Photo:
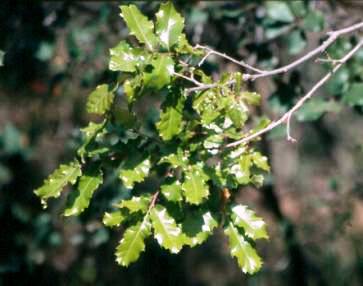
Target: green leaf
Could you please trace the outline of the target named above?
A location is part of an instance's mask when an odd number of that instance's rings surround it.
[[[105,226],[112,227],[119,226],[125,219],[125,217],[121,211],[116,211],[109,213],[110,212],[105,212],[104,216],[102,221]]]
[[[298,30],[294,30],[286,36],[286,41],[288,49],[288,51],[291,55],[295,55],[300,53],[306,47],[307,43],[302,31]]]
[[[41,198],[43,206],[46,207],[46,200],[52,197],[56,198],[60,196],[61,192],[66,185],[70,183],[70,184],[74,184],[79,176],[81,176],[81,165],[76,160],[66,165],[62,164],[45,180],[43,186],[35,190],[35,194]]]
[[[268,233],[267,235],[266,225],[262,218],[256,216],[254,212],[244,205],[237,205],[232,208],[232,215],[231,215],[234,225],[238,226],[243,228],[247,236],[254,240],[263,238],[268,239]]]
[[[165,48],[169,50],[173,45],[177,43],[184,27],[184,19],[175,9],[171,1],[160,5],[160,9],[156,15],[157,20],[156,23],[156,34],[158,35],[161,45]]]
[[[187,167],[189,163],[187,155],[180,149],[178,149],[176,153],[172,153],[162,157],[159,162],[159,164],[163,163],[167,163],[171,164],[172,167],[176,168],[180,167],[185,168]]]
[[[121,41],[118,45],[110,50],[110,54],[111,56],[109,64],[109,69],[113,71],[135,72],[137,66],[145,60],[145,56],[143,55],[142,50],[137,48],[133,48],[125,41]]]
[[[147,17],[143,15],[135,5],[131,5],[127,6],[121,6],[121,15],[125,21],[130,31],[130,34],[134,35],[138,39],[140,43],[144,43],[149,50],[153,50],[156,46],[157,42],[157,39],[153,32],[154,28],[153,22],[149,21]]]
[[[168,141],[172,139],[176,135],[177,135],[182,131],[183,125],[182,119],[183,119],[184,98],[182,96],[178,96],[178,94],[169,94],[169,97],[172,97],[172,99],[167,99],[166,103],[164,104],[163,109],[160,115],[160,119],[156,126],[159,132],[159,134],[164,141]]]
[[[180,226],[176,224],[175,220],[169,215],[167,211],[162,205],[157,205],[151,210],[150,214],[152,225],[154,229],[154,238],[158,241],[159,245],[168,250],[172,253],[178,253],[182,249],[184,242],[184,236]]]
[[[174,73],[174,63],[171,57],[167,55],[161,54],[156,54],[156,56],[151,60],[150,65],[145,68],[143,75],[144,84],[146,87],[153,88],[158,90],[170,83],[172,74]]]
[[[252,274],[261,269],[262,263],[261,259],[258,255],[256,251],[246,239],[239,233],[237,228],[231,223],[225,229],[225,233],[229,239],[229,244],[230,252],[232,257],[236,257],[239,265],[244,273]]]
[[[250,181],[250,177],[251,173],[250,169],[252,166],[252,160],[250,155],[243,155],[238,159],[237,163],[231,166],[228,170],[229,173],[234,175],[236,180],[240,184],[248,184]]]
[[[178,202],[182,201],[182,192],[181,185],[180,181],[173,178],[168,178],[161,186],[161,192],[168,201],[174,202]]]
[[[128,200],[123,200],[118,204],[115,206],[119,208],[124,208],[128,209],[130,213],[134,213],[140,211],[144,213],[146,213],[150,204],[151,198],[150,194],[145,194],[139,197],[135,196]]]
[[[114,98],[114,94],[110,91],[109,92],[109,87],[106,83],[101,85],[97,86],[96,90],[91,93],[88,99],[87,104],[87,110],[90,114],[91,113],[102,115],[110,109]]]
[[[83,143],[79,149],[77,151],[78,155],[83,159],[85,156],[87,152],[87,148],[96,137],[103,129],[105,125],[105,121],[104,121],[100,123],[98,123],[90,122],[89,125],[81,129],[81,131],[83,135]]]
[[[199,205],[209,194],[209,188],[206,182],[208,178],[201,166],[197,165],[193,165],[188,168],[185,172],[184,181],[182,185],[182,189],[184,193],[185,198],[188,203]]]
[[[198,212],[188,216],[183,224],[183,230],[186,234],[185,243],[192,247],[199,245],[206,241],[211,234],[212,234],[214,229],[219,225],[217,221],[209,211],[204,213]]]
[[[65,216],[79,215],[81,213],[87,208],[88,208],[89,204],[94,192],[99,186],[103,181],[103,175],[101,170],[97,164],[97,168],[95,167],[92,169],[86,170],[82,176],[80,177],[78,185],[77,190],[78,191],[77,196],[73,202],[72,206],[66,209],[64,213]]]
[[[135,225],[130,227],[125,231],[124,235],[116,249],[116,259],[117,263],[123,266],[127,266],[131,263],[136,261],[140,256],[141,252],[145,251],[145,242],[144,242],[147,237],[151,235],[151,229],[148,217],[145,217],[143,221]]]
[[[344,102],[350,106],[363,106],[363,83],[353,83],[348,90],[348,91],[344,93],[342,101]]]
[[[241,93],[241,98],[247,102],[248,104],[258,106],[260,104],[261,100],[261,95],[259,93],[255,92],[254,92],[245,91]]]
[[[252,158],[254,165],[263,170],[269,172],[270,170],[270,166],[269,166],[267,157],[262,155],[261,153],[257,152],[253,152],[252,157]]]
[[[145,177],[147,177],[148,176],[151,165],[149,158],[148,158],[144,160],[135,164],[134,162],[126,162],[126,166],[120,171],[120,175],[119,176],[123,183],[125,187],[129,189],[133,188],[134,184],[137,183],[144,181]]]
[[[266,9],[268,17],[276,21],[289,23],[294,21],[294,16],[291,11],[287,3],[280,1],[267,1],[266,4]]]
[[[310,10],[306,16],[304,16],[303,25],[306,30],[312,32],[318,32],[323,30],[324,28],[325,21],[323,13],[318,10]]]
[[[315,97],[317,98],[313,98],[307,102],[296,112],[296,116],[299,121],[313,121],[318,119],[326,112],[334,112],[336,113],[340,111],[341,107],[338,103],[333,100],[326,100],[320,97]]]

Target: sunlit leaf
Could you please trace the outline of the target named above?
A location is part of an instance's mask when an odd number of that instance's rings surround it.
[[[78,215],[83,212],[87,207],[88,209],[89,204],[94,192],[99,186],[103,181],[103,175],[101,169],[97,166],[92,169],[86,170],[82,175],[79,180],[77,188],[77,196],[70,207],[65,210],[64,214],[65,216]]]
[[[236,257],[239,265],[244,273],[252,274],[261,269],[262,263],[261,259],[258,255],[256,251],[251,245],[243,236],[243,235],[239,233],[237,228],[231,223],[225,228],[225,233],[229,240],[229,246],[230,252],[232,257]]]
[[[114,93],[109,90],[109,86],[107,84],[103,84],[98,86],[97,86],[96,90],[92,92],[89,96],[87,103],[87,110],[90,114],[91,113],[102,115],[106,112],[110,110],[114,97]]]
[[[129,166],[126,162],[126,166],[120,171],[120,175],[119,176],[123,183],[126,188],[133,188],[134,184],[137,183],[144,181],[145,177],[147,177],[148,176],[151,165],[151,161],[147,158],[142,161],[135,164],[130,163],[130,165]]]
[[[170,50],[171,47],[177,43],[184,27],[184,19],[175,9],[171,1],[160,5],[160,10],[156,14],[157,21],[156,22],[156,34],[158,35],[161,45],[167,49]]]
[[[112,227],[119,226],[125,219],[125,217],[121,211],[116,211],[109,213],[110,212],[105,212],[104,216],[102,221],[105,226]]]
[[[133,48],[125,41],[121,41],[118,45],[110,50],[110,54],[111,56],[109,64],[109,69],[113,71],[135,72],[136,68],[141,62],[145,60],[145,56],[143,54],[142,49],[137,48]]]
[[[147,211],[151,200],[151,195],[147,194],[145,194],[141,196],[133,196],[131,199],[127,200],[123,200],[118,204],[115,206],[119,208],[124,208],[128,209],[129,212],[132,213],[140,211],[144,213]]]
[[[55,198],[60,196],[62,189],[68,184],[74,184],[79,176],[81,176],[81,165],[76,160],[66,165],[60,165],[59,168],[54,171],[44,182],[43,186],[35,190],[35,194],[41,198],[44,206],[46,207],[46,200],[52,197]]]
[[[151,210],[150,215],[152,224],[154,231],[154,238],[158,241],[159,245],[173,253],[178,253],[182,249],[184,242],[184,234],[183,234],[180,226],[176,224],[175,220],[168,213],[165,207],[157,205]]]
[[[179,180],[177,180],[170,178],[170,180],[167,180],[160,186],[161,192],[168,201],[174,202],[178,202],[182,201],[182,193],[181,184]]]
[[[166,55],[158,54],[151,60],[150,65],[146,67],[143,74],[144,85],[150,88],[160,89],[171,82],[171,77],[174,72],[174,63],[171,57]]]
[[[183,193],[187,202],[198,205],[203,201],[203,199],[207,198],[209,194],[209,188],[206,182],[208,178],[203,169],[198,165],[194,165],[185,171],[184,181],[182,187]]]
[[[125,21],[130,31],[130,34],[134,35],[138,39],[140,43],[144,43],[149,50],[153,50],[157,43],[157,39],[154,33],[154,27],[153,22],[148,20],[147,17],[142,14],[138,8],[134,5],[127,6],[121,6],[121,15]]]
[[[147,237],[151,235],[151,231],[150,224],[147,217],[142,221],[135,225],[128,228],[124,233],[123,237],[120,242],[116,249],[116,259],[117,263],[123,266],[127,266],[131,263],[136,261],[140,256],[141,252],[145,251],[145,242],[144,242]]]
[[[244,229],[246,235],[254,240],[263,238],[267,239],[268,237],[266,228],[266,224],[262,218],[256,216],[255,213],[246,206],[242,205],[237,205],[232,208],[232,217],[234,225],[241,227]]]

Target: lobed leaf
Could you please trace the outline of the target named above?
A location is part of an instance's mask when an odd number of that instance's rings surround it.
[[[121,6],[121,15],[125,21],[130,31],[130,33],[136,37],[140,43],[144,43],[149,50],[153,50],[157,44],[157,39],[153,32],[154,28],[153,22],[147,19],[147,17],[142,14],[138,8],[134,5],[130,5],[128,6]]]
[[[232,257],[236,257],[239,265],[244,273],[252,274],[261,269],[262,263],[261,259],[258,255],[256,251],[246,239],[239,233],[237,228],[231,223],[229,223],[224,232],[229,239],[229,244],[230,252]]]
[[[184,18],[175,10],[174,6],[171,1],[160,5],[160,10],[156,14],[157,21],[156,22],[156,34],[158,35],[161,46],[169,50],[174,45],[177,43],[184,27]]]
[[[180,226],[176,224],[175,220],[168,213],[165,207],[157,205],[151,210],[150,215],[151,221],[154,231],[154,238],[158,241],[159,245],[173,253],[178,253],[182,249],[184,242],[184,234],[183,234]]]
[[[109,213],[110,212],[105,212],[104,216],[102,221],[104,225],[110,227],[119,226],[125,219],[125,217],[121,211],[116,211]]]
[[[139,212],[140,211],[144,213],[146,213],[148,209],[151,199],[151,198],[150,194],[145,194],[139,197],[135,196],[128,200],[122,200],[118,205],[117,203],[116,207],[121,208],[125,208],[131,213]]]
[[[208,197],[209,193],[209,188],[206,182],[208,177],[203,170],[201,166],[197,165],[192,165],[189,169],[185,171],[185,176],[184,181],[182,185],[182,189],[186,200],[189,203],[199,205],[204,199]]]
[[[88,170],[86,170],[84,174],[80,177],[77,189],[78,193],[76,198],[73,202],[72,206],[66,209],[64,213],[65,216],[79,215],[81,213],[89,206],[92,197],[95,190],[102,184],[103,180],[103,175],[101,169],[97,166],[99,168],[95,168]]]
[[[145,68],[143,75],[143,79],[145,87],[153,88],[158,90],[162,88],[166,85],[170,83],[172,74],[174,73],[174,63],[171,57],[167,55],[163,54],[156,54],[150,62],[149,68]]]
[[[241,227],[244,229],[246,235],[254,240],[263,238],[268,239],[268,233],[267,235],[266,225],[262,218],[256,216],[255,213],[246,206],[242,205],[237,205],[232,208],[232,215],[231,215],[234,225]]]
[[[97,86],[96,90],[92,92],[89,96],[87,103],[87,111],[90,113],[101,115],[105,114],[106,112],[110,110],[114,98],[114,94],[110,91],[109,92],[109,87],[106,83],[101,85]]]
[[[150,223],[147,216],[143,221],[138,223],[135,225],[128,228],[125,232],[119,244],[116,249],[116,259],[117,263],[123,266],[127,266],[131,263],[137,260],[140,256],[141,252],[145,251],[145,240],[151,233]]]
[[[181,184],[179,180],[171,179],[173,180],[166,180],[161,186],[161,192],[168,201],[174,202],[178,202],[182,201],[182,193]]]
[[[111,56],[109,64],[109,69],[113,71],[133,72],[136,71],[136,67],[145,60],[145,56],[143,54],[143,50],[138,48],[133,48],[125,41],[121,41],[118,45],[110,50],[110,54]]]
[[[43,204],[46,208],[46,200],[52,197],[56,198],[60,196],[61,192],[66,185],[70,183],[70,184],[74,184],[79,176],[81,176],[81,166],[77,160],[75,160],[67,165],[63,164],[59,166],[59,168],[54,171],[44,182],[43,186],[35,190],[35,194],[41,198]]]
[[[148,157],[147,159],[137,163],[136,165],[132,165],[126,166],[121,170],[119,176],[123,183],[125,187],[130,189],[133,188],[134,184],[137,183],[144,181],[144,180],[148,175],[150,170],[151,164],[151,163]]]

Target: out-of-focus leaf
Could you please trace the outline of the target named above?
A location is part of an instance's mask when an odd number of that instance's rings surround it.
[[[270,170],[270,166],[269,166],[267,157],[262,155],[260,152],[253,152],[251,156],[254,164],[257,167],[263,170],[268,172]]]
[[[171,1],[160,5],[160,9],[156,15],[157,19],[156,24],[156,34],[158,35],[161,45],[165,48],[169,50],[174,45],[177,43],[184,27],[184,19],[175,9]]]
[[[243,236],[243,235],[239,233],[237,228],[231,223],[225,228],[225,233],[229,240],[229,244],[230,252],[232,257],[236,257],[239,265],[244,273],[252,274],[260,270],[262,263],[261,259],[258,255],[256,251],[251,245]]]
[[[125,21],[130,31],[130,34],[134,35],[138,39],[140,43],[144,43],[149,50],[153,50],[157,44],[157,39],[154,33],[154,27],[153,22],[147,19],[147,17],[142,14],[138,8],[134,5],[127,6],[121,6],[121,15]]]
[[[78,193],[71,207],[67,208],[64,213],[65,216],[79,215],[81,213],[87,208],[88,208],[89,204],[94,192],[99,186],[103,181],[103,175],[101,170],[98,165],[92,169],[86,170],[82,176],[80,177],[77,189]]]
[[[114,96],[113,92],[109,91],[109,87],[106,83],[101,85],[97,86],[96,90],[93,91],[89,96],[87,103],[87,110],[90,114],[91,113],[102,115],[110,109],[114,98]]]
[[[353,83],[348,90],[344,93],[343,98],[343,102],[351,106],[363,106],[363,83]]]
[[[324,29],[325,19],[324,20],[324,15],[318,10],[310,10],[306,16],[304,16],[304,20],[303,23],[304,27],[307,31],[314,32],[318,32]]]
[[[305,37],[303,37],[302,31],[298,30],[294,30],[293,32],[289,33],[286,37],[287,42],[288,52],[293,55],[299,54],[306,46],[306,41]]]
[[[3,66],[3,64],[5,53],[4,51],[0,50],[0,66]]]
[[[98,123],[90,122],[89,125],[81,129],[81,131],[83,135],[83,143],[79,149],[77,151],[78,155],[83,159],[87,152],[87,147],[92,141],[99,133],[103,128],[105,124],[105,122]]]
[[[290,9],[286,2],[278,1],[267,1],[266,3],[266,7],[267,15],[272,19],[277,21],[290,23],[290,22],[294,21],[294,15],[292,14]]]
[[[116,249],[116,259],[117,263],[124,266],[128,266],[131,263],[136,261],[140,256],[141,252],[145,251],[145,244],[144,240],[151,234],[151,228],[149,223],[148,218],[144,218],[144,220],[135,225],[130,227],[125,231],[124,235]]]
[[[44,182],[43,186],[35,190],[35,194],[41,198],[43,206],[46,207],[46,200],[52,197],[55,198],[60,196],[61,192],[66,185],[70,183],[70,184],[74,184],[79,176],[81,176],[81,166],[78,161],[75,160],[67,165],[63,164],[59,166],[59,168],[54,171]]]
[[[262,218],[256,216],[255,213],[246,206],[242,205],[237,205],[232,208],[232,217],[234,225],[241,227],[244,229],[246,235],[254,240],[263,238],[267,239],[268,237],[266,228],[266,224]]]
[[[184,234],[183,234],[180,226],[176,224],[175,220],[168,213],[165,207],[160,205],[156,205],[152,209],[150,213],[151,220],[154,231],[154,238],[158,241],[159,245],[173,253],[178,253],[182,249],[184,242]]]
[[[335,113],[339,112],[341,108],[340,104],[332,100],[326,100],[320,97],[316,97],[307,102],[296,112],[296,116],[299,121],[313,121],[318,119],[326,112],[335,112]]]

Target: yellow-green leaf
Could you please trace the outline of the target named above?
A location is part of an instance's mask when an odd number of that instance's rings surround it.
[[[121,15],[125,21],[130,31],[130,34],[134,35],[138,39],[140,43],[144,43],[149,50],[153,50],[156,46],[157,42],[157,38],[154,34],[154,25],[152,21],[148,20],[148,18],[142,14],[138,8],[134,5],[130,5],[128,6],[121,6]]]
[[[266,224],[262,218],[256,216],[255,213],[246,206],[242,205],[237,205],[232,208],[232,217],[234,225],[241,227],[244,229],[246,235],[254,240],[263,238],[268,239],[268,236],[266,228]]]
[[[182,189],[184,193],[185,198],[188,203],[199,205],[209,194],[209,188],[206,181],[208,177],[203,170],[201,166],[197,165],[193,165],[189,169],[185,171],[185,176],[184,181],[182,185]]]
[[[109,86],[107,84],[103,84],[98,86],[97,86],[96,90],[93,91],[89,96],[87,103],[87,110],[90,114],[91,113],[102,115],[110,109],[114,98],[114,93],[109,90]]]
[[[145,177],[147,177],[148,176],[151,165],[149,158],[147,158],[142,161],[135,164],[126,165],[120,172],[119,176],[123,183],[125,187],[130,189],[133,188],[134,184],[140,182],[144,181]]]
[[[118,45],[110,50],[110,54],[111,56],[109,64],[109,70],[115,71],[134,72],[139,64],[145,60],[145,56],[143,54],[141,49],[137,48],[133,48],[125,41],[121,41]]]
[[[89,205],[94,192],[99,186],[103,181],[103,175],[101,169],[98,168],[99,166],[85,171],[83,175],[80,177],[77,189],[77,196],[70,207],[65,210],[64,214],[65,216],[78,215],[84,211]]]
[[[175,9],[171,1],[160,5],[160,9],[156,15],[157,20],[156,23],[156,34],[158,35],[161,46],[169,50],[174,45],[177,43],[184,27],[184,19]]]
[[[229,244],[230,252],[232,257],[236,257],[239,265],[244,273],[252,274],[261,269],[262,263],[261,259],[254,248],[251,245],[238,231],[238,230],[231,222],[225,229],[225,233],[229,239]]]
[[[125,232],[119,244],[116,249],[116,259],[117,263],[123,266],[127,266],[131,263],[137,260],[140,256],[141,252],[145,251],[145,240],[151,233],[150,228],[150,224],[146,216],[143,221],[138,223],[135,225],[128,228]]]
[[[77,160],[76,160],[66,165],[62,164],[45,180],[43,186],[35,190],[35,194],[41,198],[43,204],[46,208],[46,200],[52,197],[55,198],[60,196],[61,192],[66,185],[70,183],[70,184],[74,184],[79,176],[81,176],[81,166]]]
[[[109,213],[110,212],[105,212],[104,216],[102,221],[104,225],[110,227],[119,226],[125,219],[125,217],[121,211],[116,211]]]

